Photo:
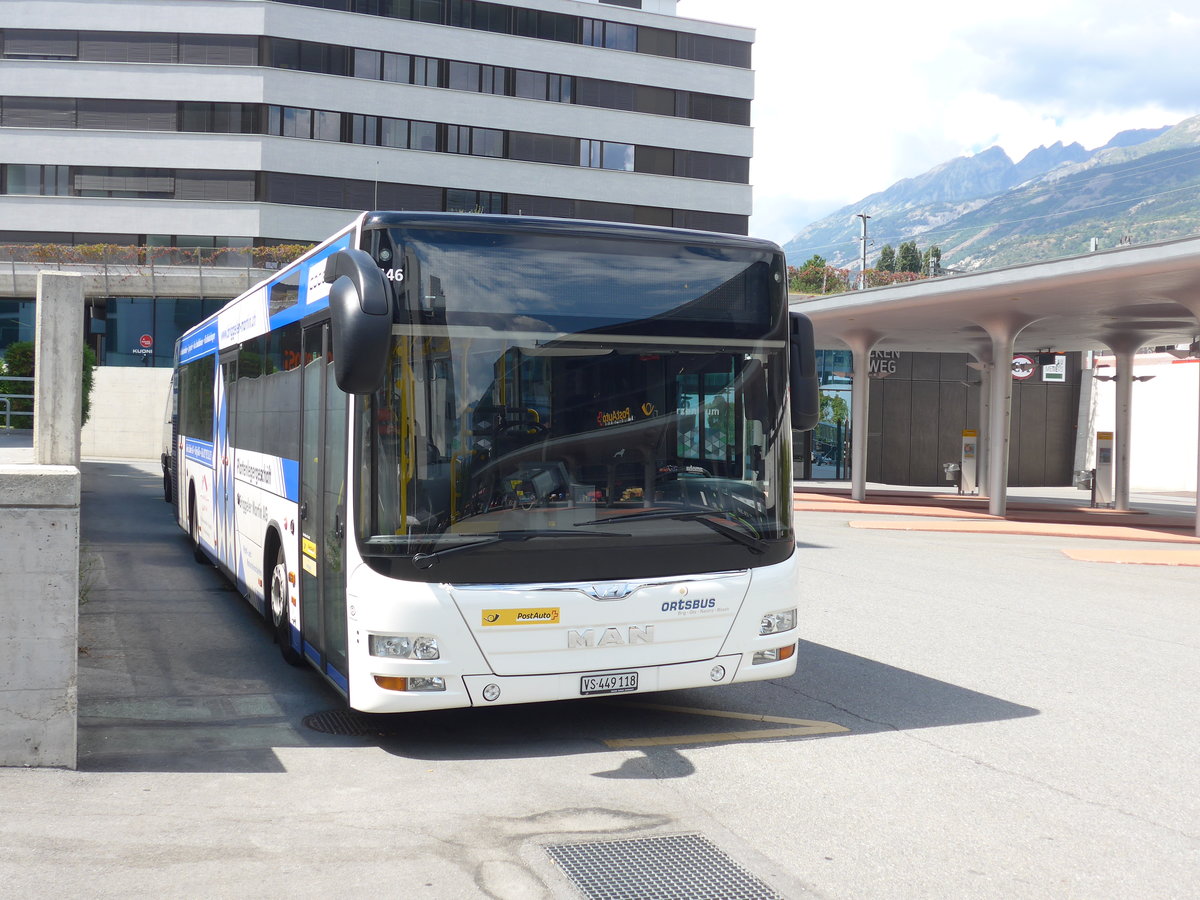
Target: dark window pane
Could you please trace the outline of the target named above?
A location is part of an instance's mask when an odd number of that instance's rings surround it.
[[[341,112],[323,111],[314,111],[313,130],[313,138],[318,140],[331,141],[341,141]]]
[[[300,68],[300,42],[278,38],[267,38],[267,44],[269,55],[268,65],[273,67],[296,70]]]
[[[213,103],[211,130],[216,133],[241,133],[243,124],[243,113],[242,104],[236,103]]]
[[[447,64],[448,73],[447,86],[452,89],[478,92],[480,87],[480,67],[474,64],[452,61]]]
[[[400,83],[409,83],[411,79],[411,57],[406,54],[384,53],[383,58],[383,80]]]
[[[92,99],[78,99],[77,104],[78,112],[77,127],[94,129],[164,131],[175,131],[177,127],[177,109],[174,101]]]
[[[514,74],[514,95],[518,97],[543,100],[547,98],[548,75],[544,73],[521,70],[516,70]]]
[[[42,193],[42,167],[38,165],[16,164],[5,165],[5,193],[12,194],[38,195]]]
[[[40,98],[6,97],[3,102],[0,124],[10,127],[53,128],[74,128],[76,124],[76,101],[69,98]]]
[[[379,80],[381,76],[381,61],[382,55],[380,51],[361,49],[354,49],[353,77]]]
[[[604,44],[605,48],[629,51],[637,51],[637,26],[611,22],[605,22]]]
[[[637,146],[635,158],[637,172],[664,175],[674,175],[674,151],[668,148]]]
[[[78,40],[76,31],[31,30],[21,29],[4,29],[4,56],[13,57],[64,59],[72,59],[77,57]]]
[[[676,32],[660,29],[638,26],[638,52],[665,57],[674,57],[676,53]]]
[[[440,60],[423,57],[413,57],[413,75],[412,82],[415,84],[435,87],[440,85]]]
[[[504,133],[500,130],[477,128],[472,130],[472,154],[477,156],[504,157]]]
[[[79,59],[84,60],[112,62],[175,63],[178,59],[177,37],[173,34],[126,33],[120,32],[80,32],[79,37]]]
[[[634,107],[635,111],[656,115],[673,116],[675,108],[675,92],[668,89],[637,84],[634,88]]]
[[[212,124],[212,104],[200,102],[182,102],[180,106],[179,126],[181,131],[204,133],[210,131]]]
[[[180,34],[179,39],[179,62],[184,64],[253,66],[258,64],[258,37],[250,35],[198,35]]]
[[[175,199],[187,200],[254,201],[255,176],[252,172],[190,170],[177,170],[175,180]]]
[[[409,145],[411,149],[433,151],[437,151],[437,124],[428,122],[411,122]]]
[[[408,120],[389,118],[380,119],[380,144],[387,147],[408,148],[408,135],[409,125]]]
[[[500,95],[507,94],[506,84],[507,80],[506,75],[507,70],[503,67],[495,66],[481,66],[480,88],[482,92]]]

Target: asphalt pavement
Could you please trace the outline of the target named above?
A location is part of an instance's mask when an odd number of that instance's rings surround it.
[[[0,769],[0,894],[18,896],[559,898],[635,896],[632,885],[688,870],[709,887],[657,896],[727,898],[737,881],[747,897],[916,898],[1195,897],[1200,864],[1200,729],[1193,696],[1200,677],[1200,602],[1194,568],[1088,562],[1067,552],[1133,546],[1128,541],[1046,535],[913,532],[851,527],[877,514],[835,509],[797,511],[801,619],[798,673],[776,682],[633,697],[390,717],[365,729],[315,672],[283,663],[261,618],[211,567],[196,564],[163,496],[156,462],[84,461],[79,670],[79,770]],[[568,872],[568,850],[601,854],[592,882]]]

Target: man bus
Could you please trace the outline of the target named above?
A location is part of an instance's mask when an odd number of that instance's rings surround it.
[[[817,410],[811,325],[788,311],[784,254],[772,243],[743,237],[606,223],[459,214],[370,212],[184,334],[178,341],[172,475],[178,518],[199,559],[215,562],[271,623],[285,659],[313,664],[358,711],[390,712],[656,691],[784,677],[795,671],[798,588],[792,520],[791,431],[813,427]]]

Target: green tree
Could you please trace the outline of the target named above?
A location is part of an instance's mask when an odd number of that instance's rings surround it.
[[[941,252],[939,247],[935,245],[925,251],[922,257],[922,261],[921,274],[927,277],[938,277],[941,273]]]
[[[889,244],[885,244],[881,250],[879,259],[874,268],[881,271],[892,272],[896,271],[896,256],[894,248]]]
[[[921,255],[915,241],[908,241],[900,244],[896,262],[896,271],[903,272],[919,273],[921,269]]]

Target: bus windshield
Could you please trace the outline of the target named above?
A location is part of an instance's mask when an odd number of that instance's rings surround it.
[[[779,562],[792,553],[790,428],[786,420],[786,312],[776,275],[783,260],[758,250],[744,252],[677,243],[588,242],[561,236],[392,230],[390,252],[404,260],[408,320],[394,326],[388,386],[358,405],[356,527],[364,560],[382,571],[414,580],[464,583],[604,579],[740,569]]]

